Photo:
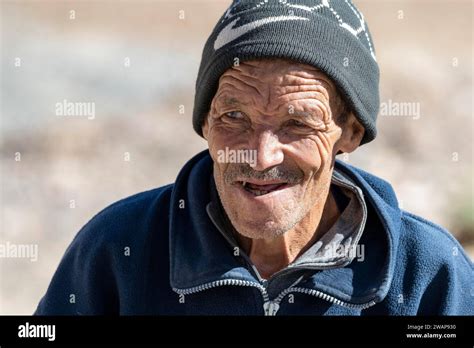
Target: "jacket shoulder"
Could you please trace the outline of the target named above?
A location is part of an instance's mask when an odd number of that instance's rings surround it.
[[[402,211],[402,225],[405,227],[402,236],[407,242],[419,252],[431,254],[434,258],[444,262],[449,262],[453,259],[464,264],[472,269],[472,262],[460,244],[451,233],[442,227],[432,222],[414,214],[406,211]]]
[[[474,270],[472,262],[457,240],[447,230],[436,224],[411,213],[402,210],[402,228],[400,238],[400,244],[398,252],[396,276],[399,280],[398,289],[404,289],[405,295],[417,304],[412,306],[417,308],[416,314],[423,315],[461,315],[474,314]]]
[[[167,216],[169,208],[169,198],[174,184],[171,184],[157,188],[130,196],[113,203],[95,215],[79,232],[75,238],[87,239],[91,238],[103,240],[109,242],[121,238],[125,234],[134,234],[135,238],[138,231],[145,231],[154,221],[160,215]]]
[[[127,289],[126,284],[136,284],[137,269],[141,269],[148,256],[152,255],[158,241],[166,235],[157,232],[166,230],[169,207],[169,200],[172,184],[128,197],[110,205],[94,216],[76,235],[64,254],[45,295],[41,300],[35,313],[39,315],[116,314],[120,305],[119,294],[121,287]],[[74,302],[71,302],[71,296],[74,296]]]

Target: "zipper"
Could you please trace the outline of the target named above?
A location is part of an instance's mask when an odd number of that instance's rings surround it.
[[[361,304],[354,304],[343,301],[318,290],[304,288],[291,286],[280,293],[274,300],[270,300],[266,288],[262,285],[256,282],[233,279],[225,279],[223,280],[218,280],[193,287],[184,289],[173,288],[173,291],[181,295],[189,295],[216,287],[229,285],[238,286],[247,286],[254,287],[260,290],[264,301],[263,308],[265,316],[275,316],[279,310],[281,302],[285,296],[291,293],[301,293],[311,295],[337,305],[353,309],[357,309],[364,310],[376,304],[374,300]]]
[[[258,283],[252,281],[248,281],[233,279],[225,279],[223,280],[219,280],[207,283],[197,286],[189,288],[183,289],[173,288],[173,291],[181,295],[188,295],[213,288],[221,286],[225,286],[229,285],[236,286],[244,286],[255,287],[259,289],[262,295],[264,302],[269,302],[269,296],[264,286]]]
[[[369,308],[377,303],[373,300],[366,303],[360,304],[354,304],[343,301],[336,298],[332,296],[317,290],[298,287],[290,287],[280,293],[274,300],[270,301],[272,304],[267,306],[269,309],[269,315],[276,315],[279,309],[281,302],[285,296],[291,293],[301,293],[319,298],[334,304],[352,309],[358,309],[363,310]]]
[[[173,291],[181,295],[188,295],[197,293],[206,290],[221,286],[231,285],[236,286],[245,286],[254,287],[260,290],[264,301],[263,308],[265,316],[270,316],[275,315],[279,308],[279,304],[270,301],[269,296],[266,290],[266,287],[256,282],[233,279],[225,279],[223,280],[219,280],[207,283],[197,286],[189,288],[183,289],[173,288]],[[263,284],[267,284],[266,280]]]

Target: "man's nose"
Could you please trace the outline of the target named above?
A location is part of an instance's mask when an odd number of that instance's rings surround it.
[[[263,171],[272,167],[278,165],[282,163],[284,159],[284,155],[282,149],[282,145],[279,140],[277,135],[275,135],[272,131],[268,130],[264,130],[254,135],[254,147],[256,150],[256,158],[255,165],[252,169],[259,171]]]

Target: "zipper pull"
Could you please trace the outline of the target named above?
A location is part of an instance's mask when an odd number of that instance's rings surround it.
[[[265,315],[266,316],[275,316],[278,311],[280,306],[279,305],[278,303],[272,301],[268,301],[263,304],[263,307]]]

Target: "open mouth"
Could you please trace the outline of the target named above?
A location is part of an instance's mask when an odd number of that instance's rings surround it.
[[[285,188],[289,186],[287,182],[274,183],[268,184],[258,184],[252,183],[245,181],[240,181],[236,183],[240,185],[246,191],[254,195],[255,196],[262,196]]]

